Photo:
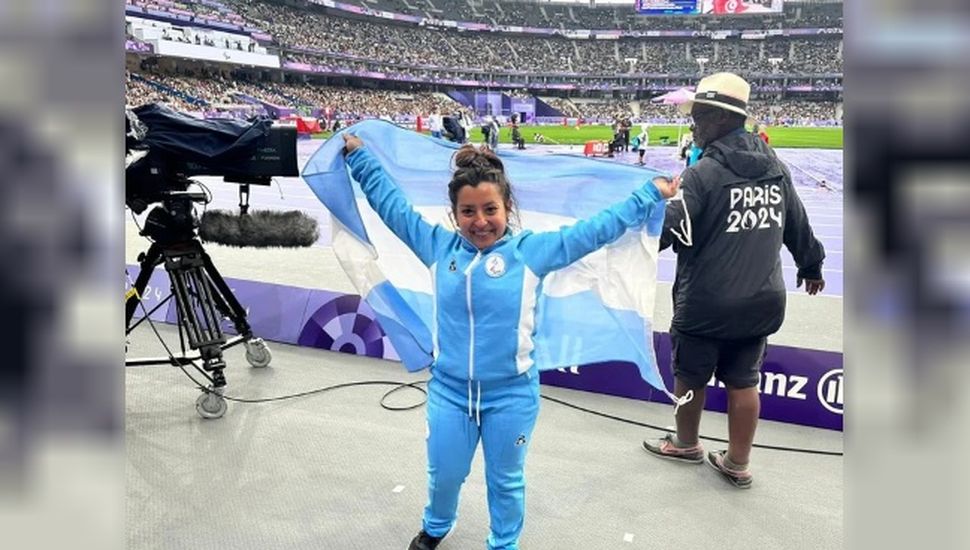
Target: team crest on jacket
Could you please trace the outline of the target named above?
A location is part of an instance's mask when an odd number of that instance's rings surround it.
[[[491,277],[495,278],[499,277],[505,273],[506,266],[504,258],[501,254],[493,253],[486,258],[485,265],[486,273]]]

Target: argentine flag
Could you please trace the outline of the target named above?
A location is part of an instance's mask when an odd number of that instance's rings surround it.
[[[460,145],[408,131],[386,121],[368,120],[343,129],[325,142],[306,164],[302,177],[333,216],[332,246],[340,264],[358,291],[373,309],[406,368],[412,372],[432,365],[434,347],[431,273],[405,245],[386,228],[351,177],[342,155],[344,141],[340,134],[349,131],[360,138],[425,220],[457,230],[451,220],[447,186],[454,170],[450,160]],[[539,371],[610,361],[635,363],[645,381],[667,393],[659,373],[653,347],[653,317],[659,244],[665,208],[659,207],[640,230],[631,230],[615,242],[546,277],[536,311],[534,359]],[[659,172],[638,167],[568,155],[530,155],[509,151],[500,152],[516,199],[522,227],[538,232],[555,231],[621,201]]]

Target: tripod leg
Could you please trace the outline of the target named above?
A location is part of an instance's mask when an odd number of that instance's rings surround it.
[[[213,295],[216,305],[233,323],[238,333],[248,339],[252,337],[252,329],[248,322],[246,312],[214,265],[209,255],[199,245],[198,249],[204,266],[204,270],[216,291]]]
[[[213,293],[208,279],[203,270],[203,262],[197,251],[190,250],[166,258],[166,268],[169,272],[176,301],[180,326],[184,326],[191,349],[199,349],[203,362],[203,372],[210,379],[211,383],[196,400],[196,410],[203,418],[210,419],[221,418],[225,413],[228,406],[223,396],[226,380],[223,371],[226,365],[222,353],[222,347],[226,340],[219,323],[220,318],[215,306]]]
[[[268,366],[272,359],[271,351],[262,338],[254,337],[251,326],[248,322],[246,311],[232,292],[228,285],[215,267],[209,255],[202,249],[200,243],[199,248],[205,267],[205,271],[216,291],[213,295],[215,304],[233,323],[239,335],[243,337],[246,350],[246,359],[252,367],[260,368]]]
[[[219,388],[225,385],[225,380],[222,370],[226,367],[222,355],[222,345],[227,341],[220,327],[220,317],[214,302],[214,296],[208,279],[203,271],[203,261],[197,251],[192,250],[166,256],[166,269],[169,273],[178,310],[179,322],[184,326],[190,349],[198,349],[203,360],[203,368],[210,372],[214,388]]]

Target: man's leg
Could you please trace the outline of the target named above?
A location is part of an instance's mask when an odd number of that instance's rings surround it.
[[[703,449],[699,442],[699,425],[706,399],[706,385],[713,373],[717,363],[718,343],[709,339],[684,335],[672,329],[670,334],[672,346],[672,364],[675,380],[674,395],[680,398],[692,389],[693,395],[691,401],[679,407],[676,416],[676,434],[667,434],[658,440],[644,440],[643,445],[644,450],[656,456],[688,463],[703,463]]]
[[[760,397],[757,386],[745,388],[727,388],[728,398],[728,415],[729,443],[727,457],[730,462],[739,466],[746,466],[749,462],[751,450],[760,413]]]
[[[726,385],[728,396],[729,445],[727,450],[708,453],[706,462],[738,488],[750,488],[753,479],[748,467],[752,447],[760,411],[760,396],[758,392],[762,366],[766,350],[766,338],[757,338],[723,343],[718,364],[717,377]]]
[[[728,396],[729,445],[727,455],[728,462],[738,466],[747,466],[760,412],[760,396],[758,392],[762,366],[766,351],[766,337],[746,340],[725,342],[721,350],[717,377],[726,385]]]
[[[699,440],[699,426],[705,404],[706,394],[706,384],[698,388],[692,387],[687,383],[679,378],[675,378],[675,385],[674,394],[679,398],[686,394],[689,390],[693,390],[693,397],[691,401],[679,407],[676,417],[676,429],[677,443],[682,446],[692,446],[697,444]]]

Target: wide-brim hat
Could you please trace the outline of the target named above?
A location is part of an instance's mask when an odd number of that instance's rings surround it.
[[[694,103],[709,105],[744,115],[751,118],[747,111],[748,102],[750,97],[750,84],[738,75],[727,72],[720,72],[708,76],[701,79],[692,95],[691,99],[679,105],[679,110],[684,114],[690,114]]]

